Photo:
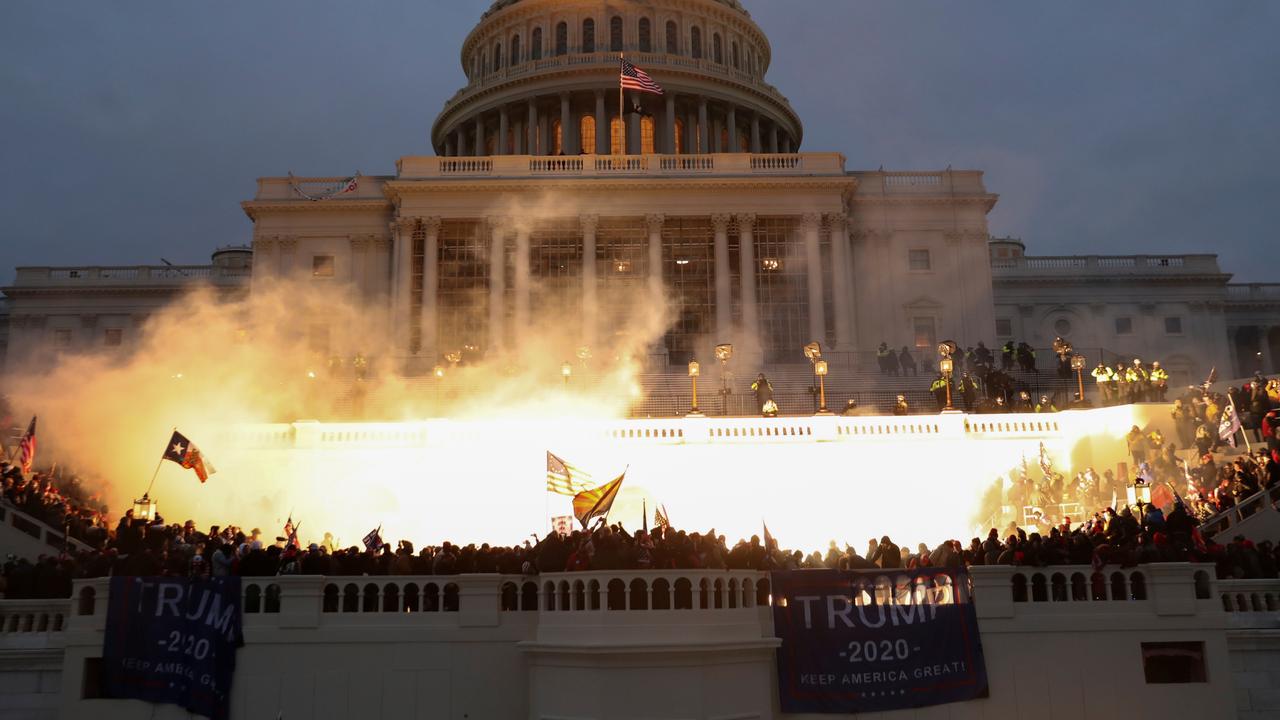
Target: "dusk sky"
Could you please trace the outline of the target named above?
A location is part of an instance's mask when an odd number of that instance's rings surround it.
[[[773,43],[773,63],[767,79],[788,97],[806,125],[802,151],[841,151],[849,169],[981,169],[1000,202],[989,217],[992,234],[1022,236],[1031,254],[1219,253],[1223,268],[1243,281],[1278,281],[1276,195],[1280,185],[1280,3],[1230,0],[1094,0],[1059,3],[879,0],[742,0]],[[12,281],[14,265],[204,263],[215,246],[249,243],[252,227],[237,203],[254,195],[256,177],[267,175],[391,174],[400,155],[429,154],[428,129],[443,104],[464,81],[457,56],[461,42],[489,4],[488,0],[137,2],[7,0],[0,11],[0,284]]]

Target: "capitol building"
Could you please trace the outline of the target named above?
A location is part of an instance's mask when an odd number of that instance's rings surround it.
[[[504,0],[494,3],[461,45],[460,59],[467,83],[446,101],[431,130],[429,153],[400,157],[391,176],[265,177],[242,207],[252,224],[252,247],[219,249],[210,266],[20,267],[0,309],[0,355],[10,370],[64,352],[128,348],[149,316],[193,284],[210,284],[233,299],[285,279],[313,284],[359,308],[360,327],[330,327],[324,317],[305,319],[312,349],[329,356],[369,355],[393,371],[419,375],[464,346],[486,354],[519,352],[525,329],[552,315],[588,348],[607,347],[615,330],[637,312],[663,318],[665,325],[645,350],[647,365],[658,372],[711,356],[714,344],[734,343],[742,370],[805,362],[799,348],[818,340],[828,356],[865,364],[880,342],[930,353],[940,339],[995,348],[1009,340],[1047,349],[1058,336],[1108,363],[1140,354],[1163,362],[1176,382],[1198,381],[1214,366],[1227,378],[1280,369],[1280,284],[1234,284],[1212,254],[1038,257],[1016,238],[993,239],[986,217],[1000,198],[978,168],[909,171],[850,169],[842,154],[804,147],[804,124],[781,91],[766,82],[773,47],[737,0],[617,3]],[[664,94],[619,92],[619,54],[651,75]]]

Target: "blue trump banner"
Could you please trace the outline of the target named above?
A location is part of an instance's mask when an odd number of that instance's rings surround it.
[[[220,720],[228,716],[231,683],[235,665],[236,650],[242,643],[240,578],[232,576],[208,579],[121,577],[111,578],[103,657],[102,684],[107,696],[179,705],[193,713]]]
[[[803,570],[772,573],[774,631],[783,642],[776,653],[781,711],[791,713],[860,713],[919,707],[984,697],[987,693],[987,677],[967,572],[959,569],[930,568],[913,570],[873,570],[861,571]]]

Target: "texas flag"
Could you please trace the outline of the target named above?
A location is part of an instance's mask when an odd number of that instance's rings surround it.
[[[211,463],[204,458],[198,447],[175,429],[162,458],[180,464],[183,468],[194,470],[202,483],[206,481],[216,470]]]

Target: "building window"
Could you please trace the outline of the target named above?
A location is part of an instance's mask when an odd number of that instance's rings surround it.
[[[914,346],[918,349],[933,349],[936,345],[936,322],[934,317],[916,317],[912,319]]]
[[[55,348],[65,349],[71,346],[71,329],[63,329],[55,329],[53,335],[53,344]]]
[[[540,60],[542,57],[542,51],[543,33],[541,27],[534,29],[531,36],[530,52],[532,60]]]
[[[1207,682],[1203,642],[1142,642],[1141,646],[1144,676],[1147,684],[1168,684],[1201,683]]]
[[[713,61],[717,64],[724,64],[722,41],[720,34],[713,34]]]
[[[652,40],[651,23],[648,18],[641,18],[638,23],[639,47],[639,52],[652,52]]]
[[[651,116],[645,116],[641,118],[641,154],[655,154],[655,119]]]
[[[555,56],[561,56],[567,54],[568,41],[567,36],[567,23],[561,22],[557,24],[555,34]]]
[[[613,52],[622,52],[624,48],[623,43],[623,19],[619,16],[613,16],[610,21],[610,50]]]
[[[552,139],[551,143],[552,147],[552,155],[563,155],[563,135],[561,122],[559,118],[555,118],[552,122],[551,133],[552,131]]]
[[[691,30],[691,54],[694,59],[702,59],[702,44],[700,28],[694,26]]]
[[[685,147],[685,125],[683,119],[677,117],[675,125],[675,150],[676,154],[683,154],[686,152]]]
[[[740,50],[737,41],[733,41],[731,48],[731,56],[733,68],[736,70],[740,69]]]
[[[511,38],[510,47],[510,54],[509,65],[513,66],[520,63],[520,46],[521,40],[520,35],[516,34]]]
[[[610,143],[610,152],[615,155],[625,154],[623,142],[624,138],[624,125],[621,118],[613,117],[610,123],[611,134]]]
[[[673,55],[679,55],[679,33],[677,24],[673,21],[666,22],[666,53]]]
[[[580,134],[583,152],[595,154],[596,150],[596,129],[594,116],[585,113],[580,120]]]
[[[593,19],[589,18],[583,21],[582,27],[581,50],[582,54],[595,53],[595,24]]]
[[[499,42],[493,46],[493,59],[494,57],[493,67],[495,72],[501,69],[503,60],[503,53],[502,44]]]
[[[1164,321],[1165,323],[1165,333],[1171,335],[1182,335],[1182,321],[1181,317],[1166,317]]]
[[[1132,318],[1128,317],[1117,317],[1115,320],[1115,331],[1117,335],[1128,335],[1132,334]]]
[[[1003,338],[1012,336],[1012,321],[1008,318],[996,318],[996,335]]]
[[[313,270],[312,274],[314,278],[330,278],[334,276],[335,272],[335,263],[334,256],[330,255],[317,255],[313,257]]]
[[[931,262],[930,251],[927,249],[911,249],[909,252],[909,269],[913,271],[927,271],[931,270]]]
[[[1072,328],[1071,322],[1065,318],[1060,318],[1055,321],[1054,326],[1055,333],[1060,337],[1066,337],[1070,335]]]
[[[119,328],[107,328],[104,332],[104,345],[108,347],[118,347],[122,345],[123,331]]]

